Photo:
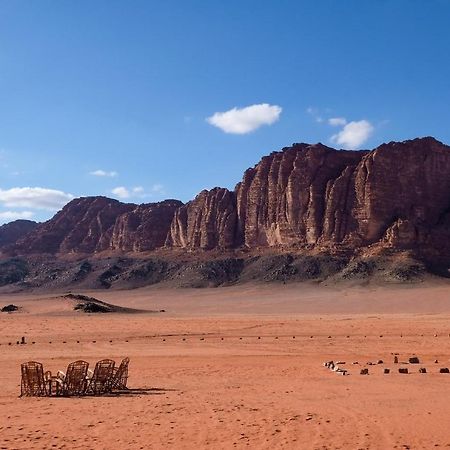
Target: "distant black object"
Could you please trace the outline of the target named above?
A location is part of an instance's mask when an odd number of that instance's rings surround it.
[[[143,311],[132,308],[127,308],[114,305],[101,301],[94,297],[90,297],[85,295],[69,293],[62,296],[62,298],[72,300],[77,302],[73,309],[79,311],[86,313],[139,313]]]
[[[1,312],[14,312],[19,310],[19,307],[13,304],[9,304],[1,308]]]
[[[416,357],[413,357],[409,358],[409,363],[412,364],[419,364],[419,362],[420,362],[418,357],[414,356]]]
[[[108,307],[98,303],[91,302],[88,302],[84,303],[78,303],[74,308],[74,310],[81,310],[86,313],[107,313],[111,312],[111,308]]]
[[[442,373],[450,373],[450,370],[447,368],[441,368],[439,372]]]

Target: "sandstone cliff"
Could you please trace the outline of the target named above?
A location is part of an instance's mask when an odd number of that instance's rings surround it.
[[[189,248],[198,248],[206,250],[216,248],[220,248],[224,249],[238,246],[240,242],[237,232],[237,218],[236,197],[234,193],[224,188],[215,188],[210,191],[204,190],[193,200],[177,210],[174,217],[165,243],[169,246],[175,246]]]
[[[233,191],[223,188],[202,191],[195,199],[184,205],[175,200],[140,205],[126,204],[102,197],[79,198],[71,202],[50,220],[38,226],[12,246],[13,254],[68,253],[91,254],[106,251],[118,253],[151,251],[165,247],[169,255],[172,249],[229,251],[244,248],[254,253],[270,248],[284,251],[337,250],[353,254],[376,247],[395,250],[410,249],[433,258],[447,258],[450,248],[450,148],[431,137],[408,141],[386,143],[371,151],[338,151],[323,145],[297,144],[266,156],[256,165],[245,172],[242,180]]]
[[[265,157],[254,168],[247,170],[242,181],[236,188],[238,213],[238,225],[244,237],[244,244],[249,247],[288,246],[303,244],[316,244],[320,241],[339,239],[345,232],[346,210],[349,193],[348,185],[355,168],[366,152],[337,151],[322,145],[295,144],[291,147]]]
[[[137,252],[153,250],[164,246],[168,232],[175,214],[182,207],[183,203],[176,200],[168,200],[158,203],[153,203],[140,205],[116,218],[108,245],[109,249],[114,251]]]
[[[238,246],[242,244],[251,249],[270,247],[281,247],[285,249],[306,248],[346,248],[351,251],[374,244],[395,248],[423,248],[431,245],[447,247],[447,243],[437,242],[450,238],[448,212],[450,208],[450,148],[432,138],[423,138],[405,142],[384,144],[372,151],[338,151],[322,145],[297,144],[265,157],[253,168],[247,170],[233,193],[226,191],[228,201],[218,209],[217,194],[224,195],[225,190],[204,191],[192,202],[178,210],[171,227],[169,245],[189,248],[208,248]]]
[[[79,253],[84,254],[91,254],[109,250],[120,252],[151,250],[163,246],[175,211],[182,203],[175,200],[169,200],[159,203],[153,203],[141,205],[125,204],[115,200],[103,197],[87,197],[73,200],[68,204],[50,220],[40,225],[17,242],[13,249],[15,253],[24,254],[56,253],[63,254]]]
[[[47,253],[93,253],[99,249],[107,249],[113,226],[118,216],[134,208],[134,206],[103,197],[87,197],[73,200],[69,203],[50,220],[41,224],[17,243],[15,248],[17,252],[26,254]]]

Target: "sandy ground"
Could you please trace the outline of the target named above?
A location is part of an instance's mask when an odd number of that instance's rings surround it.
[[[0,296],[0,305],[13,303],[23,307],[20,313],[0,313],[0,449],[76,448],[83,449],[212,448],[291,449],[424,449],[450,447],[450,374],[439,374],[440,367],[450,367],[450,288],[443,284],[435,287],[371,288],[319,288],[305,285],[244,287],[196,290],[174,290],[152,289],[92,294],[103,300],[123,306],[151,309],[165,309],[166,313],[133,315],[115,314],[91,315],[72,311],[69,301],[42,296]],[[93,366],[96,360],[107,357],[119,360],[125,356],[131,357],[129,386],[145,391],[128,395],[91,398],[20,398],[20,363],[29,360],[41,360],[45,368],[54,372],[76,359],[85,359]],[[402,362],[415,353],[420,359],[421,365],[404,365],[413,373],[402,375],[392,360],[396,352]],[[325,360],[343,360],[350,376],[340,376],[321,366]],[[27,337],[27,345],[15,345],[22,335]],[[362,367],[369,367],[369,376],[358,375]],[[427,367],[428,374],[418,374],[418,367]],[[385,367],[392,368],[389,375],[382,374]],[[366,365],[381,359],[384,364]]]

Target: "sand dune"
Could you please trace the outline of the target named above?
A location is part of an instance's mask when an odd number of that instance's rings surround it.
[[[341,449],[438,448],[450,445],[448,426],[450,375],[437,373],[441,367],[450,367],[450,302],[447,285],[434,287],[365,290],[353,289],[247,287],[212,290],[141,290],[96,294],[101,300],[122,306],[144,309],[166,309],[166,313],[158,315],[80,314],[49,296],[36,297],[15,295],[1,298],[0,304],[14,303],[22,307],[21,313],[0,314],[0,448],[181,448],[262,448]],[[103,357],[119,358],[130,356],[130,386],[148,391],[127,396],[94,398],[18,398],[20,387],[20,362],[39,359],[51,371],[65,368],[70,361],[81,358],[92,363]],[[392,353],[398,353],[401,361],[416,353],[422,361],[420,365],[409,365],[410,375],[398,374]],[[350,376],[340,376],[321,366],[324,360],[344,360]],[[358,375],[362,367],[369,367],[370,376]],[[14,344],[22,336],[26,336],[27,345]],[[418,367],[427,367],[429,374],[418,374]],[[380,360],[385,363],[372,366],[365,363]],[[383,375],[384,367],[392,368],[391,374]]]

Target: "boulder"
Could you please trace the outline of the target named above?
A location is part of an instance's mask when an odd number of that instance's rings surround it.
[[[14,312],[19,310],[19,307],[13,304],[9,304],[1,308],[1,312]]]

